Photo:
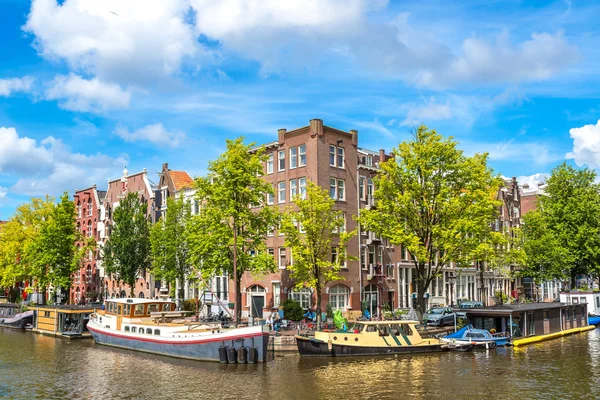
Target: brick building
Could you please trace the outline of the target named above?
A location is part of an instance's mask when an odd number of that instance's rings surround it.
[[[98,231],[98,225],[100,221],[101,213],[101,205],[106,195],[106,191],[98,191],[95,185],[89,188],[75,191],[74,200],[76,208],[77,218],[76,222],[77,230],[86,238],[93,238],[97,243],[101,240]],[[70,297],[71,303],[78,303],[88,301],[98,301],[100,293],[99,252],[97,249],[88,251],[83,259],[81,269],[74,274]],[[80,242],[76,244],[79,249],[84,244]]]
[[[102,225],[101,241],[100,245],[102,246],[110,236],[113,222],[113,214],[114,210],[127,193],[132,192],[137,193],[143,203],[147,205],[147,214],[149,222],[154,222],[156,217],[155,194],[156,189],[149,179],[146,169],[140,172],[133,174],[128,174],[127,168],[123,172],[122,177],[108,181],[108,189],[101,210],[101,216],[100,221]],[[109,276],[101,267],[102,289],[105,298],[129,297],[130,293],[130,289],[129,285],[121,282],[113,276]],[[134,292],[135,297],[146,298],[153,298],[157,296],[160,283],[156,285],[152,276],[148,271],[142,271],[135,285]]]

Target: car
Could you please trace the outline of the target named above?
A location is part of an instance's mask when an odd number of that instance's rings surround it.
[[[423,321],[428,325],[440,326],[447,325],[453,325],[455,321],[456,315],[452,308],[446,307],[433,307],[426,312],[423,316]]]
[[[482,308],[484,306],[482,301],[462,301],[459,306],[460,310],[461,309]]]

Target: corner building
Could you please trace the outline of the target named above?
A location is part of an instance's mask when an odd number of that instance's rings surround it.
[[[377,173],[380,160],[388,158],[383,151],[375,152],[358,148],[358,132],[354,130],[347,132],[323,125],[322,120],[313,119],[308,126],[290,131],[280,128],[276,141],[263,145],[267,158],[264,168],[264,179],[273,186],[274,196],[267,196],[266,206],[277,207],[282,213],[293,206],[292,198],[305,192],[308,181],[312,181],[328,191],[335,200],[335,208],[345,215],[345,229],[349,232],[358,228],[354,217],[358,215],[360,209],[373,205],[373,176]],[[397,292],[399,285],[395,278],[397,274],[396,266],[399,251],[370,232],[360,232],[348,242],[347,254],[356,259],[347,261],[340,274],[342,279],[327,284],[324,290],[321,307],[324,312],[328,302],[336,310],[361,312],[361,300],[366,301],[373,314],[378,314],[387,303],[392,308],[399,308]],[[247,272],[241,281],[243,316],[263,317],[276,310],[288,297],[296,300],[306,309],[316,309],[316,294],[310,288],[297,289],[288,269],[292,261],[290,249],[285,247],[285,239],[275,227],[267,236],[267,250],[275,259],[277,270],[273,273],[256,278]],[[235,298],[232,291],[229,298]]]

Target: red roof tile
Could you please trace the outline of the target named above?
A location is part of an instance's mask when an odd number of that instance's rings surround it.
[[[183,171],[174,171],[170,170],[169,173],[173,182],[176,192],[183,189],[192,187],[194,185],[194,181],[187,172]]]

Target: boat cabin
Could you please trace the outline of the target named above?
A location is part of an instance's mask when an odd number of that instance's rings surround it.
[[[71,305],[45,305],[41,306],[29,307],[34,313],[33,331],[38,333],[64,337],[69,338],[92,338],[86,327],[91,315],[95,309],[89,306]]]
[[[176,304],[167,300],[162,300],[131,298],[122,298],[106,300],[104,311],[98,313],[98,323],[110,329],[129,332],[132,329],[130,324],[141,323],[146,324],[156,322],[168,322],[176,318],[182,318],[186,312],[175,311]],[[153,334],[160,334],[155,332],[150,328],[146,328],[151,330]],[[141,333],[142,328],[136,326],[136,332],[139,328]]]
[[[19,304],[11,303],[0,303],[0,319],[11,318],[20,312],[20,306]]]
[[[493,330],[499,333],[504,333],[512,337],[524,337],[545,335],[588,325],[586,304],[542,303],[525,303],[521,304],[513,304],[471,309],[464,310],[466,315],[467,322],[477,329]]]
[[[587,304],[587,310],[590,315],[600,316],[600,292],[582,291],[573,291],[569,292],[559,292],[559,298],[561,303],[565,303],[569,305]]]

